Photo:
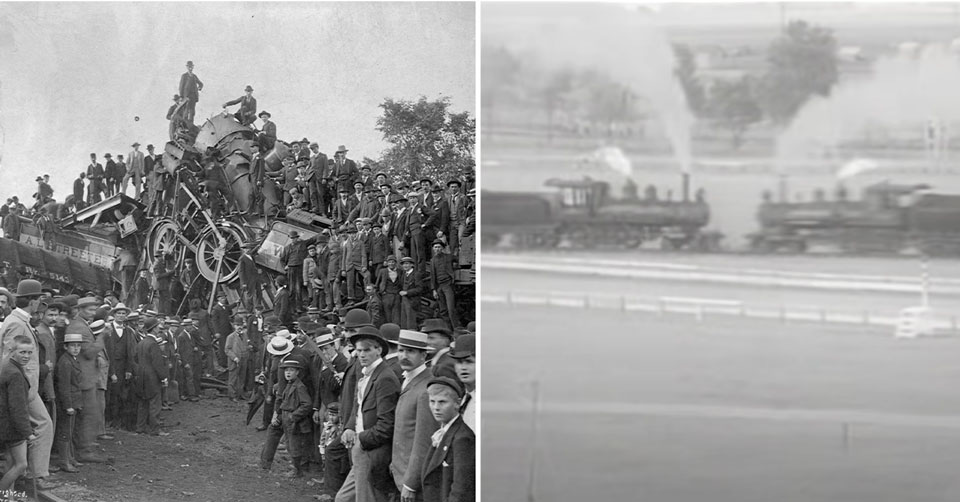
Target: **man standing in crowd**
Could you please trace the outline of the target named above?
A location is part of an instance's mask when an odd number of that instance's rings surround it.
[[[422,466],[430,446],[430,437],[438,427],[430,412],[428,396],[426,392],[427,384],[433,376],[426,364],[430,347],[425,333],[401,329],[398,340],[399,363],[403,371],[401,392],[397,403],[391,463],[390,467],[393,478],[402,500],[422,499],[421,476]]]
[[[88,182],[88,190],[87,203],[91,205],[102,201],[101,195],[103,188],[102,184],[104,175],[103,166],[97,162],[95,153],[90,153],[91,162],[88,166],[86,171]]]
[[[126,428],[131,431],[133,424],[131,419],[129,395],[129,388],[132,375],[132,360],[137,341],[130,328],[126,326],[127,315],[131,312],[123,303],[119,303],[111,310],[114,320],[106,326],[104,337],[106,350],[110,360],[110,371],[111,377],[107,385],[107,409],[106,418],[108,426],[114,428]]]
[[[369,333],[361,329],[349,339],[356,349],[357,359],[361,368],[356,387],[356,396],[341,438],[345,446],[351,450],[353,466],[336,498],[336,502],[388,502],[396,491],[389,468],[394,427],[394,414],[400,390],[400,384],[395,374],[386,367],[382,358],[388,350],[387,343],[371,325]]]
[[[307,248],[314,245],[320,234],[305,240],[301,240],[298,232],[294,230],[290,232],[289,237],[291,240],[283,249],[280,256],[281,263],[287,273],[287,283],[291,293],[292,310],[296,312],[302,308],[303,302],[303,261],[307,258],[308,254]]]
[[[458,378],[465,388],[465,395],[459,408],[464,422],[474,433],[478,432],[476,428],[476,355],[475,345],[477,336],[473,333],[467,333],[458,337],[454,348],[450,353],[450,357],[455,360],[454,368]]]
[[[310,160],[310,176],[308,179],[308,196],[314,211],[318,214],[326,216],[329,196],[327,193],[326,181],[330,175],[327,167],[329,159],[326,154],[320,152],[318,143],[314,142],[310,144],[311,155]]]
[[[441,318],[448,322],[451,329],[457,328],[459,324],[453,287],[456,258],[444,251],[444,243],[437,239],[433,244],[433,256],[430,261],[430,283],[433,296],[437,301]]]
[[[140,196],[145,168],[145,158],[143,153],[138,150],[140,145],[137,141],[131,145],[133,149],[128,155],[128,159],[129,163],[128,170],[122,181],[121,192],[125,193],[128,181],[132,180],[135,193],[134,198],[139,200]],[[148,145],[147,148],[150,153],[152,164],[153,160],[153,145]]]
[[[393,255],[386,256],[386,268],[381,268],[377,274],[375,284],[381,298],[385,321],[388,323],[401,324],[401,301],[399,293],[402,288],[402,272],[397,269],[397,258]]]
[[[82,210],[85,206],[84,197],[84,181],[86,176],[86,172],[80,172],[78,178],[74,182],[73,187],[73,191],[74,203],[76,207],[76,211]]]
[[[116,163],[112,158],[112,154],[108,152],[104,154],[104,158],[107,159],[104,169],[104,192],[107,198],[114,195],[113,189],[116,176]]]
[[[83,401],[83,407],[79,417],[79,426],[80,436],[78,454],[80,462],[104,462],[105,458],[96,453],[94,444],[98,433],[98,424],[102,419],[97,398],[97,384],[99,373],[97,366],[97,360],[98,356],[105,346],[103,336],[96,337],[90,328],[90,324],[94,319],[100,303],[95,297],[88,296],[80,299],[77,305],[78,315],[70,323],[66,331],[83,335],[84,344],[78,357],[82,373],[82,381],[81,386]]]
[[[163,357],[160,347],[160,321],[154,317],[148,317],[144,322],[144,337],[137,345],[134,354],[135,375],[134,380],[134,392],[138,399],[137,419],[136,432],[153,435],[169,435],[159,431],[159,416],[161,405],[161,391],[168,384],[167,373],[168,369]]]
[[[418,322],[420,303],[420,298],[422,291],[422,284],[419,273],[415,268],[414,258],[408,257],[401,258],[401,266],[403,270],[401,281],[401,288],[398,294],[401,299],[401,320],[400,324],[402,328],[414,330],[418,327]]]
[[[29,476],[36,479],[38,488],[46,489],[52,486],[44,480],[49,476],[50,454],[54,438],[54,424],[39,394],[40,384],[40,343],[36,333],[30,324],[30,319],[40,306],[41,298],[43,294],[40,282],[32,279],[20,280],[17,287],[15,304],[16,308],[4,319],[0,333],[2,344],[0,348],[0,370],[10,363],[10,356],[17,348],[16,338],[20,336],[29,339],[33,345],[33,352],[23,370],[29,384],[27,404],[27,410],[35,438],[28,444],[27,455],[29,466],[33,469]]]
[[[193,72],[194,65],[192,61],[187,61],[186,65],[187,71],[181,75],[179,87],[179,95],[187,100],[185,107],[185,114],[184,118],[192,125],[194,124],[195,108],[199,98],[199,93],[203,88],[203,83]]]
[[[348,190],[352,187],[355,180],[359,179],[359,173],[355,161],[346,158],[347,148],[343,145],[339,145],[334,158],[334,166],[332,176],[337,184],[337,190]]]

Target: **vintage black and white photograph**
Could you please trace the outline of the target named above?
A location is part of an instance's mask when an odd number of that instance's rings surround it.
[[[484,500],[571,501],[587,500],[716,501],[951,501],[960,493],[954,466],[960,461],[960,405],[954,390],[960,381],[958,313],[960,291],[960,5],[953,3],[713,3],[709,4],[481,3],[481,312],[484,326],[483,489]]]
[[[473,2],[7,2],[0,12],[0,263],[0,500],[93,501],[196,501],[277,500],[358,502],[475,500],[477,426],[476,203],[477,5]]]

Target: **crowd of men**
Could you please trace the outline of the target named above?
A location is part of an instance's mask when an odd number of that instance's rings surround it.
[[[452,331],[442,319],[427,319],[415,330],[384,322],[378,329],[365,309],[325,313],[314,307],[292,322],[239,307],[234,312],[225,297],[208,313],[195,301],[188,316],[163,315],[148,307],[132,310],[112,296],[55,296],[34,279],[23,279],[13,292],[0,287],[0,448],[5,452],[6,468],[0,483],[0,492],[10,488],[19,477],[31,478],[40,489],[50,488],[85,465],[105,462],[98,442],[115,440],[112,433],[119,429],[166,437],[160,413],[183,401],[199,401],[204,387],[217,387],[217,381],[204,378],[227,376],[226,396],[249,403],[248,423],[262,405],[262,417],[255,429],[266,432],[259,465],[269,471],[282,441],[291,459],[290,478],[300,478],[310,471],[321,473],[323,497],[340,501],[435,501],[474,500],[476,355],[474,325]]]

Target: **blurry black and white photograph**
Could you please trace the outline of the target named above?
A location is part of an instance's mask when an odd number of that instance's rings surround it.
[[[960,461],[960,405],[954,390],[960,382],[960,327],[960,3],[605,3],[482,3],[480,8],[481,272],[480,310],[484,327],[482,483],[484,500],[823,501],[951,501],[960,496],[955,467]]]
[[[477,5],[473,2],[8,2],[0,3],[0,370],[0,501],[239,501],[270,500],[358,502],[475,500],[477,435],[476,250]]]

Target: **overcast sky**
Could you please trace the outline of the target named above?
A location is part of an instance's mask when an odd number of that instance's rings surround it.
[[[465,3],[0,3],[0,181],[0,196],[19,195],[22,201],[35,191],[35,176],[50,173],[58,201],[70,193],[73,181],[88,164],[88,153],[126,154],[135,140],[161,149],[167,138],[166,113],[188,60],[195,62],[195,72],[205,84],[197,106],[197,123],[221,110],[222,102],[242,96],[244,85],[252,85],[260,109],[270,111],[281,139],[310,138],[330,155],[340,143],[350,148],[349,158],[376,157],[387,146],[374,126],[384,98],[452,97],[453,110],[475,112],[475,4]]]

